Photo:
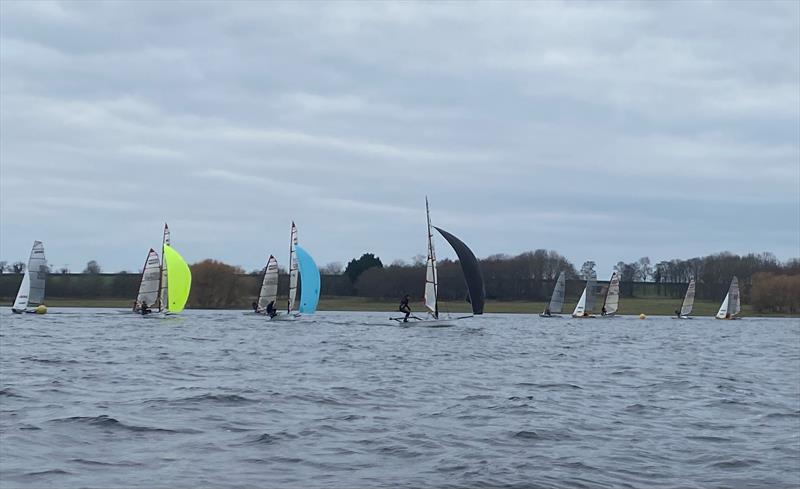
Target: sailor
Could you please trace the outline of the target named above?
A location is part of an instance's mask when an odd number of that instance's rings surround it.
[[[552,316],[551,315],[551,312],[549,308],[550,307],[546,307],[545,312],[544,310],[544,315],[548,317]]]
[[[677,310],[673,311],[675,312],[677,318],[679,319],[681,318],[681,314],[680,310],[675,309]]]
[[[607,311],[604,305],[601,310],[601,315],[603,316],[607,315]]]
[[[148,307],[145,301],[142,301],[140,309],[141,314],[144,315],[151,313],[151,311]]]
[[[269,316],[271,318],[275,317],[277,314],[277,312],[274,306],[274,301],[270,301],[266,308],[266,312]]]
[[[408,318],[411,314],[411,309],[409,305],[409,295],[405,294],[399,305],[399,311],[406,314],[405,315],[403,322],[408,322]]]

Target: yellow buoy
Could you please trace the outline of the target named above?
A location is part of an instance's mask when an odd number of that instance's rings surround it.
[[[646,319],[646,315],[644,313],[640,313],[639,318],[639,319],[643,320]]]
[[[35,310],[36,314],[45,314],[47,311],[47,307],[43,304],[39,305],[38,305]]]

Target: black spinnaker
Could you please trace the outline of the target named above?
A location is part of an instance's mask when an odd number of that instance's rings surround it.
[[[444,237],[455,251],[458,257],[469,293],[473,314],[478,315],[483,314],[485,299],[485,289],[482,275],[478,261],[473,253],[460,239],[438,227],[433,227]]]

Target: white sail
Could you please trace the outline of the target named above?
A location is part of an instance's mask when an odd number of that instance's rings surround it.
[[[137,297],[137,307],[144,303],[149,307],[154,307],[158,299],[159,289],[159,285],[161,281],[161,269],[159,257],[156,251],[150,248],[143,270],[139,289]]]
[[[680,314],[682,316],[687,316],[692,312],[695,296],[696,283],[694,279],[692,279],[689,284],[681,307]]]
[[[28,305],[29,300],[30,282],[30,273],[27,269],[24,274],[23,278],[12,308],[12,310],[20,312],[25,311]]]
[[[729,311],[731,316],[735,316],[741,312],[740,293],[739,289],[738,280],[736,276],[734,276],[731,283],[729,293],[730,298]]]
[[[738,283],[738,279],[734,276],[729,287],[729,289],[715,318],[722,319],[727,319],[735,316],[741,311],[740,296]]]
[[[603,307],[605,308],[605,314],[609,315],[617,313],[619,302],[619,277],[615,271],[610,280]]]
[[[716,318],[721,319],[725,319],[725,318],[728,313],[729,302],[730,294],[728,293],[725,297],[721,306],[716,316]]]
[[[278,264],[276,259],[271,255],[268,260],[264,276],[257,303],[259,310],[266,310],[267,305],[271,302],[275,302],[277,297],[278,283]]]
[[[294,222],[292,222],[290,239],[289,274],[289,297],[288,301],[287,314],[292,312],[295,303],[298,283],[298,267],[295,252],[295,248],[298,243],[297,229]]]
[[[565,296],[565,275],[563,270],[559,275],[554,288],[549,305],[549,309],[550,313],[560,313],[562,312]]]
[[[436,265],[436,261],[430,217],[428,202],[426,197],[427,230],[428,236],[428,255],[426,267],[426,274],[425,295],[424,297],[425,305],[434,317],[438,316],[437,296],[438,280]]]
[[[581,316],[586,312],[587,288],[584,288],[583,292],[572,314],[574,317]]]
[[[168,296],[167,267],[163,254],[163,246],[166,245],[171,246],[170,237],[170,232],[167,223],[165,223],[162,241],[162,253],[161,274],[160,289],[161,289],[159,305],[159,311],[166,310],[166,305],[169,304]]]
[[[44,303],[45,288],[45,284],[47,273],[47,267],[43,244],[39,241],[35,241],[31,253],[28,264],[27,274],[29,275],[29,280],[28,307],[35,307]]]
[[[585,312],[590,313],[594,310],[594,305],[596,297],[596,279],[592,278],[587,281],[586,290],[586,295]]]

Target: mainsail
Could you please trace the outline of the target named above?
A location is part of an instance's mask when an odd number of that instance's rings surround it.
[[[426,279],[424,299],[425,305],[434,317],[438,318],[437,292],[438,284],[438,279],[436,265],[436,261],[428,201],[426,196],[427,231],[428,241],[428,254],[426,266]]]
[[[437,231],[444,237],[455,251],[458,257],[467,287],[472,310],[474,315],[478,315],[483,314],[485,299],[485,291],[483,278],[478,261],[473,252],[459,239],[445,230],[434,226]]]
[[[143,270],[139,289],[137,297],[137,301],[138,305],[145,304],[149,307],[154,306],[158,298],[159,289],[159,285],[161,278],[161,273],[159,257],[156,251],[150,248]]]
[[[692,279],[689,284],[681,307],[680,314],[682,316],[688,316],[692,310],[695,297],[695,292],[696,286],[695,281],[696,280]]]
[[[729,287],[729,289],[715,318],[722,319],[726,319],[734,316],[739,313],[741,309],[739,293],[738,279],[734,276]]]
[[[297,230],[294,222],[292,222],[290,240],[289,273],[289,295],[287,309],[287,314],[290,314],[294,308],[296,297],[298,282],[298,266],[295,251],[298,243]]]
[[[301,246],[295,246],[295,251],[297,258],[299,271],[302,285],[299,312],[303,314],[313,314],[316,310],[320,294],[320,274],[317,265],[309,254]]]
[[[191,272],[187,264],[180,254],[168,245],[164,244],[164,262],[167,267],[168,272],[169,302],[166,309],[170,312],[176,313],[183,310],[188,299],[191,286]]]
[[[562,312],[565,296],[565,274],[562,270],[559,275],[554,288],[548,308],[551,313],[560,313]]]
[[[28,303],[28,307],[35,307],[44,303],[45,288],[45,284],[47,273],[47,266],[42,241],[35,241],[33,245],[28,264],[27,272],[29,276],[30,286],[29,284]]]
[[[277,260],[270,254],[266,268],[257,303],[259,310],[265,310],[267,306],[270,302],[275,302],[277,297],[278,283],[278,267]]]
[[[162,255],[161,274],[159,310],[165,310],[169,301],[168,292],[169,294],[167,264],[164,254],[164,246],[171,246],[170,237],[170,232],[167,223],[165,223],[164,228],[162,242]]]
[[[604,305],[606,315],[611,315],[617,313],[619,302],[619,277],[615,271],[611,277],[605,298]]]

